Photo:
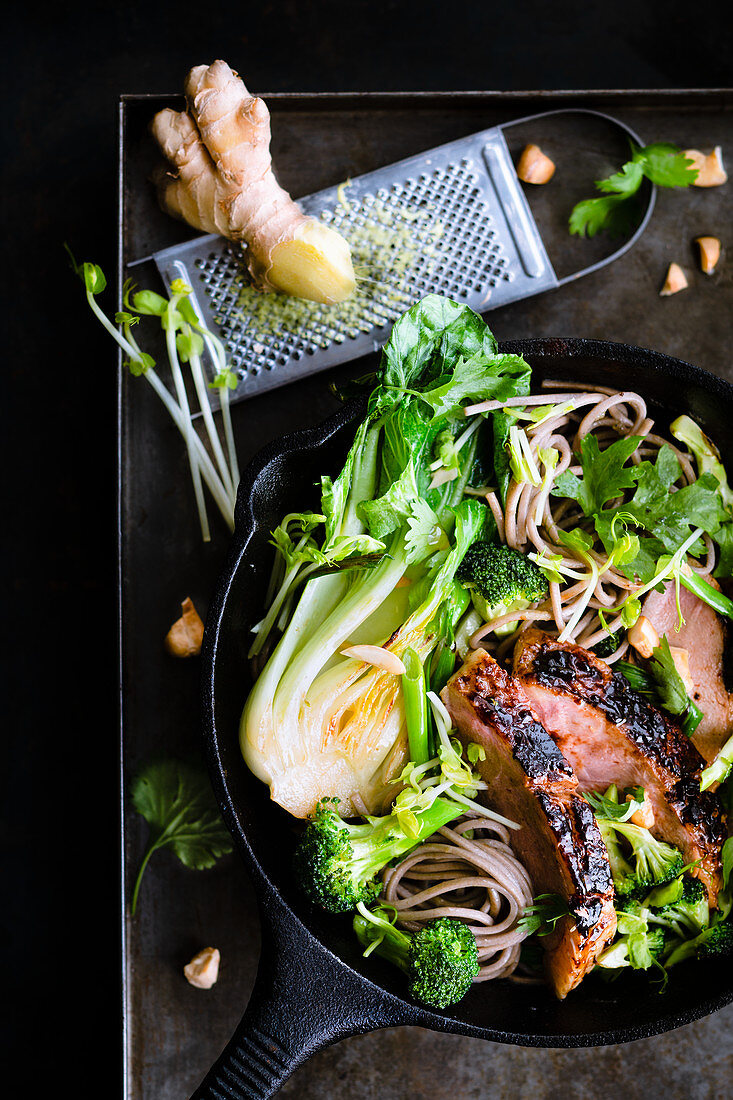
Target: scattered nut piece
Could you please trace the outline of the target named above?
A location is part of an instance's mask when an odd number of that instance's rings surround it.
[[[728,178],[723,165],[721,146],[716,146],[711,154],[706,155],[695,149],[684,150],[684,155],[693,161],[693,167],[698,168],[698,174],[692,186],[701,187],[712,187],[724,184]]]
[[[200,654],[204,630],[204,625],[191,599],[187,597],[182,603],[182,616],[172,625],[165,638],[165,648],[172,656],[184,658]]]
[[[655,819],[652,805],[648,795],[645,790],[644,799],[641,808],[636,811],[629,819],[632,823],[651,830],[655,823]],[[626,802],[632,801],[632,795],[626,795]]]
[[[673,262],[669,266],[665,281],[663,286],[659,293],[662,296],[669,296],[687,288],[688,284],[687,278],[679,265]]]
[[[516,169],[519,179],[526,183],[537,184],[545,184],[551,179],[555,171],[555,165],[551,159],[545,155],[536,144],[528,144],[524,149],[521,155]]]
[[[659,635],[650,620],[642,615],[628,632],[628,640],[630,644],[642,657],[647,658],[651,656],[653,651],[659,644]]]
[[[396,675],[403,675],[406,670],[403,662],[397,655],[382,647],[367,644],[353,646],[340,650],[341,654],[383,669]]]
[[[709,236],[696,238],[695,243],[698,245],[700,254],[700,264],[702,272],[709,275],[713,273],[720,257],[721,247],[720,239]]]
[[[681,678],[688,696],[692,697],[695,690],[695,686],[690,673],[689,662],[689,654],[688,650],[683,648],[670,646],[670,651],[675,667]]]
[[[188,983],[197,988],[209,989],[217,982],[220,960],[220,953],[218,949],[210,947],[206,947],[193,957],[189,963],[184,966],[184,974]]]

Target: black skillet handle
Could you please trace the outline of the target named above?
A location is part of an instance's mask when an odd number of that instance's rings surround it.
[[[314,939],[271,890],[261,906],[263,937],[262,952],[255,986],[245,1014],[230,1041],[190,1100],[264,1100],[274,1095],[294,1070],[318,1050],[344,1037],[412,1021],[402,1016],[400,1003],[353,973]]]

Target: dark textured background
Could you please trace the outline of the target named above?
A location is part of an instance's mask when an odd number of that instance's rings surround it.
[[[2,212],[5,247],[2,425],[4,488],[3,558],[7,590],[3,695],[6,754],[2,796],[2,949],[11,977],[2,984],[12,1011],[2,1034],[15,1061],[30,1041],[38,1046],[29,1070],[42,1095],[70,1083],[76,1095],[117,1096],[119,1072],[116,583],[115,548],[115,377],[110,342],[90,321],[61,249],[66,240],[78,255],[114,271],[117,215],[116,108],[120,92],[177,92],[190,65],[223,56],[241,71],[255,90],[459,89],[716,87],[730,84],[731,22],[724,5],[662,0],[595,5],[560,2],[374,2],[343,0],[252,4],[127,3],[115,13],[78,6],[16,5],[3,25]],[[93,1086],[88,1077],[89,1065],[105,1067]]]

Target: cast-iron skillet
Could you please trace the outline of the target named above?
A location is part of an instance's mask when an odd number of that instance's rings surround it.
[[[262,450],[244,474],[239,489],[233,547],[208,617],[203,649],[205,734],[212,780],[226,822],[253,878],[260,902],[262,952],[255,988],[240,1026],[196,1093],[195,1099],[270,1097],[296,1067],[323,1046],[350,1035],[404,1023],[526,1046],[563,1047],[614,1044],[657,1034],[699,1018],[727,1004],[733,997],[730,970],[718,964],[685,964],[673,972],[666,993],[661,996],[645,974],[629,974],[610,984],[593,976],[561,1003],[546,988],[502,981],[474,987],[460,1004],[445,1013],[432,1012],[408,1001],[402,974],[374,957],[363,959],[350,928],[350,917],[332,917],[315,909],[295,888],[289,868],[296,830],[293,819],[269,800],[267,788],[249,773],[239,752],[239,717],[250,686],[247,656],[250,626],[261,617],[264,591],[271,564],[269,533],[287,511],[318,506],[316,483],[321,472],[338,472],[364,405],[356,400],[317,428],[292,434]],[[528,340],[505,345],[503,350],[525,354],[535,378],[562,379],[636,390],[644,395],[662,427],[683,411],[696,418],[716,441],[733,469],[733,385],[684,362],[627,345],[576,339]]]

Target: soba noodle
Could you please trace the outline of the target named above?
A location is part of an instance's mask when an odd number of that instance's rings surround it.
[[[381,899],[396,909],[396,924],[413,932],[425,922],[440,917],[458,918],[468,925],[476,939],[480,969],[475,982],[509,976],[518,965],[521,943],[528,934],[517,926],[526,906],[532,905],[533,891],[529,875],[509,847],[509,830],[495,821],[472,812],[439,831],[409,854],[396,866],[385,869]]]

